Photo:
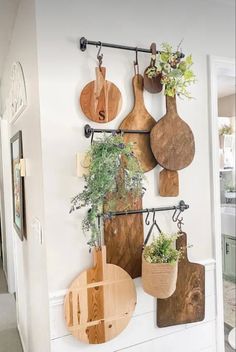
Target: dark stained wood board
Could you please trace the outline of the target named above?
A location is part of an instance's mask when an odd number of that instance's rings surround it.
[[[96,80],[88,83],[83,89],[80,96],[80,104],[83,111],[86,116],[91,120],[98,123],[107,123],[113,120],[117,116],[120,111],[122,103],[122,98],[121,93],[117,86],[111,82],[106,80],[105,77],[106,71],[105,67],[98,68],[97,66],[96,71]]]
[[[154,118],[149,114],[144,104],[143,93],[143,78],[141,74],[136,74],[133,79],[134,101],[134,106],[132,110],[128,115],[122,122],[119,127],[120,129],[139,130],[145,130],[150,131],[154,127],[156,122]],[[156,161],[151,149],[150,144],[150,134],[130,134],[128,133],[124,135],[124,142],[126,143],[131,142],[135,145],[133,150],[135,155],[138,159],[144,172],[150,171],[157,165],[157,161]]]
[[[154,155],[159,164],[164,168],[171,170],[179,170],[184,168],[188,166],[192,161],[194,157],[195,151],[195,146],[193,133],[187,123],[182,120],[177,113],[176,104],[175,98],[170,97],[166,96],[167,106],[167,113],[158,121],[154,127],[151,132],[150,138],[151,142],[151,148]]]
[[[156,68],[155,63],[156,65],[156,43],[152,43],[150,48],[152,52],[150,65],[145,69],[144,76],[144,89],[153,94],[161,92],[163,86],[161,83],[161,73],[159,74],[156,75],[158,76],[151,78],[149,78],[146,73],[149,68]]]
[[[198,264],[189,262],[187,255],[187,237],[186,233],[183,233],[177,240],[177,249],[184,248],[184,259],[179,260],[178,269],[178,275],[176,291],[172,296],[166,299],[157,299],[157,327],[163,327],[196,322],[204,320],[205,314],[205,266]]]
[[[159,192],[160,196],[167,197],[174,197],[178,196],[179,192],[179,182],[178,173],[179,172],[170,170],[164,169],[160,172],[159,177]]]
[[[110,219],[104,219],[104,241],[107,248],[107,262],[118,265],[129,273],[132,278],[141,277],[142,255],[142,248],[144,239],[143,218],[142,214],[134,214],[132,215],[127,215],[114,217]],[[108,205],[111,198],[116,204],[115,211],[142,209],[142,197],[135,198],[131,195],[121,199],[120,200],[115,192],[108,195],[107,198],[108,202],[104,206],[104,212],[110,211]]]
[[[132,279],[125,271],[117,266],[106,263],[106,249],[104,245],[102,248],[94,248],[93,252],[94,256],[94,267],[84,271],[75,279],[71,285],[65,298],[65,317],[67,326],[72,335],[82,341],[91,344],[99,344],[108,341],[116,336],[124,330],[130,320],[136,304],[136,290]]]

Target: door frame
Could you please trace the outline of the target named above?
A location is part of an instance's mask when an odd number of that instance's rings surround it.
[[[217,118],[218,114],[217,89],[217,77],[219,72],[226,72],[233,69],[235,73],[235,59],[213,56],[208,56],[209,88],[209,114],[210,118],[209,125],[210,155],[210,174],[211,188],[212,226],[213,243],[215,262],[216,260],[216,334],[217,352],[225,351],[224,340],[224,315],[223,292],[222,260],[221,217],[220,186],[219,169],[220,171],[219,156],[219,142]]]
[[[11,157],[10,148],[10,128],[8,120],[0,117],[1,149],[2,173],[3,186],[4,216],[5,229],[5,233],[3,237],[5,241],[6,253],[4,253],[3,258],[5,262],[4,265],[7,270],[6,275],[8,287],[8,292],[12,294],[16,292],[15,262],[15,248],[14,241],[13,220],[12,197]]]

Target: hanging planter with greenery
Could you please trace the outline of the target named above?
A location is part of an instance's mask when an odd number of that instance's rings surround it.
[[[156,64],[152,67],[148,69],[145,73],[149,78],[153,78],[161,75],[161,83],[164,88],[164,94],[168,96],[173,97],[176,95],[181,97],[183,96],[191,98],[190,94],[187,87],[196,81],[196,77],[191,68],[193,64],[192,57],[191,55],[182,58],[182,53],[178,50],[175,52],[170,44],[166,43],[161,43],[162,52],[156,56]]]
[[[177,277],[178,271],[178,261],[182,256],[182,250],[177,250],[174,246],[175,242],[179,235],[170,235],[162,233],[158,236],[153,238],[153,240],[151,244],[144,247],[143,253],[142,264],[142,283],[144,291],[149,294],[157,298],[162,299],[170,297],[174,292],[176,288]]]
[[[83,191],[74,197],[71,202],[71,208],[70,212],[83,207],[91,207],[83,221],[83,232],[91,232],[91,236],[87,243],[91,246],[98,246],[101,242],[101,234],[97,224],[97,216],[103,212],[103,206],[106,196],[109,192],[116,191],[121,197],[125,197],[131,191],[133,196],[139,196],[143,194],[143,184],[144,174],[137,159],[134,155],[132,149],[132,143],[125,144],[121,135],[112,135],[108,136],[104,134],[103,137],[93,142],[87,156],[90,161],[87,175],[84,175],[85,185]],[[115,205],[111,203],[110,212]]]

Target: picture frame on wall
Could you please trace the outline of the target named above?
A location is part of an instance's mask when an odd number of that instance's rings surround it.
[[[24,192],[24,180],[21,174],[21,159],[23,159],[22,131],[18,131],[10,140],[11,146],[11,155],[12,177],[12,183],[13,205],[13,224],[16,231],[21,241],[23,241],[26,236],[26,232],[25,215]]]

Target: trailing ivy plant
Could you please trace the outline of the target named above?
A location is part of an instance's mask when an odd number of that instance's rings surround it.
[[[125,144],[121,135],[112,135],[108,136],[104,134],[103,137],[93,142],[87,156],[90,160],[87,175],[83,175],[85,183],[83,191],[71,199],[71,212],[89,205],[90,209],[83,221],[82,225],[84,233],[90,232],[91,236],[88,242],[89,246],[98,246],[101,242],[101,234],[97,224],[97,216],[103,212],[103,205],[109,192],[116,191],[120,197],[124,197],[131,192],[133,196],[139,196],[143,194],[143,183],[144,175],[140,165],[132,150],[132,143]]]
[[[172,46],[167,43],[161,44],[162,52],[156,56],[156,63],[154,67],[150,67],[146,72],[147,76],[150,78],[156,77],[156,76],[161,74],[161,82],[164,88],[164,94],[168,96],[174,97],[176,95],[191,98],[190,94],[188,90],[188,86],[196,81],[196,77],[191,68],[193,64],[192,57],[191,55],[181,59],[182,52],[178,50],[174,53]]]

